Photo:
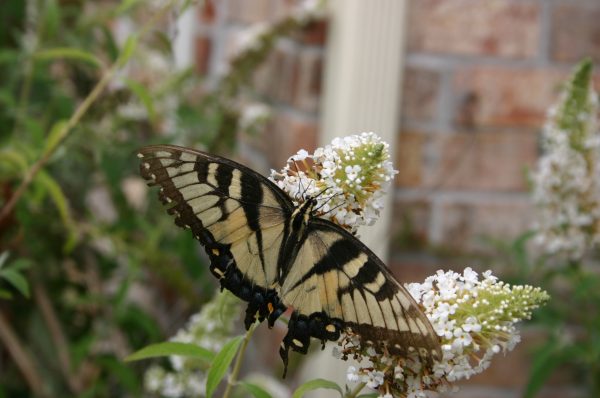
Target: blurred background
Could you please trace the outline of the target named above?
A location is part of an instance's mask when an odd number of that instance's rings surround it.
[[[217,285],[195,240],[176,227],[138,175],[135,149],[153,143],[173,143],[207,150],[236,159],[265,174],[285,165],[287,158],[301,149],[311,151],[336,137],[374,130],[391,145],[397,176],[381,221],[360,235],[387,263],[401,282],[421,281],[439,269],[492,269],[510,281],[545,282],[528,257],[528,233],[535,222],[527,171],[535,168],[541,153],[540,137],[547,113],[575,65],[586,56],[600,64],[600,2],[593,0],[490,0],[328,1],[256,0],[156,1],[4,0],[0,6],[0,254],[0,397],[53,396],[193,396],[180,391],[169,395],[148,380],[149,362],[123,363],[123,357],[140,348],[172,337],[211,298]],[[599,319],[574,327],[592,345],[555,358],[556,346],[540,351],[556,330],[570,327],[557,309],[523,328],[523,343],[481,375],[463,384],[459,397],[518,397],[533,388],[538,397],[583,397],[600,373]],[[267,332],[262,326],[248,355],[252,370],[276,377],[268,380],[282,395],[310,376],[344,379],[347,364],[294,356],[293,373],[282,383],[277,349],[286,327]],[[233,314],[232,326],[222,333],[241,333],[241,322]],[[578,287],[567,281],[561,292],[567,294]],[[155,360],[167,372],[178,366]],[[584,302],[592,314],[600,301]],[[591,79],[600,84],[600,73]]]

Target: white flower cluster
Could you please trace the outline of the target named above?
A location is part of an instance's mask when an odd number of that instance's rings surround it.
[[[242,109],[241,116],[239,122],[240,128],[247,131],[251,131],[261,126],[270,119],[271,115],[271,110],[269,106],[263,103],[254,102],[246,105]]]
[[[269,25],[265,23],[258,23],[251,25],[239,33],[237,37],[236,44],[236,54],[241,54],[249,51],[256,50],[260,49],[262,42],[263,38],[270,33],[269,29]]]
[[[558,104],[550,110],[543,132],[543,148],[545,153],[540,159],[536,170],[532,175],[533,190],[532,197],[537,209],[535,242],[548,254],[565,253],[570,259],[579,259],[592,247],[600,242],[600,202],[599,198],[600,176],[598,165],[600,158],[600,132],[598,128],[598,102],[596,93],[592,90],[590,82],[578,82],[585,87],[579,87],[575,78],[563,94]],[[577,101],[577,96],[582,97]]]
[[[239,312],[241,301],[227,291],[222,292],[217,291],[213,299],[203,307],[201,311],[190,318],[186,327],[180,330],[169,340],[177,342],[192,343],[217,353],[229,339],[232,334],[235,321]],[[146,371],[144,379],[145,388],[148,392],[160,394],[165,397],[196,397],[205,395],[207,364],[191,357],[169,356],[172,372],[159,366],[153,366]]]
[[[383,197],[397,171],[393,169],[389,153],[389,145],[381,140],[376,134],[371,132],[340,138],[336,138],[324,148],[319,148],[311,155],[304,149],[288,159],[288,163],[279,173],[272,169],[270,178],[298,204],[303,202],[308,198],[314,198],[317,202],[315,208],[319,216],[329,219],[353,232],[361,225],[371,225],[376,221],[383,206]]]
[[[407,289],[420,305],[440,338],[443,358],[429,366],[416,354],[405,357],[388,356],[374,351],[372,347],[362,348],[356,336],[345,336],[340,343],[343,356],[353,355],[359,359],[368,358],[371,362],[369,367],[357,369],[351,366],[348,370],[348,381],[360,381],[366,383],[369,387],[379,389],[382,397],[403,396],[410,398],[426,397],[426,391],[445,391],[456,381],[468,378],[487,369],[493,356],[497,353],[511,351],[521,339],[514,323],[531,317],[531,312],[550,297],[543,291],[529,286],[511,286],[500,281],[488,271],[483,273],[481,281],[478,274],[469,267],[462,273],[438,271],[436,275],[428,277],[424,283],[407,284]]]
[[[292,12],[292,16],[301,23],[307,23],[316,19],[321,19],[325,17],[326,11],[326,0],[303,0],[298,4]]]

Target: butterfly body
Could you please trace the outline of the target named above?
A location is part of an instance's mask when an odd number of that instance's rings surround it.
[[[141,175],[152,185],[161,185],[159,197],[168,207],[178,226],[189,229],[205,248],[211,262],[210,269],[221,285],[248,303],[245,318],[246,329],[256,321],[267,320],[269,327],[289,308],[293,309],[280,352],[286,368],[289,349],[306,354],[312,337],[325,341],[337,341],[342,333],[350,331],[371,342],[375,348],[402,355],[418,349],[427,358],[440,355],[439,341],[428,320],[408,293],[396,280],[377,256],[351,234],[332,222],[317,217],[314,213],[316,199],[308,198],[298,206],[274,183],[246,167],[230,160],[190,149],[168,145],[157,145],[140,149]]]

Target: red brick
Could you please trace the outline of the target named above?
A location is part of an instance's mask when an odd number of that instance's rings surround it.
[[[280,168],[284,166],[286,161],[291,155],[296,153],[300,149],[305,149],[310,152],[314,151],[317,145],[317,136],[318,126],[317,121],[305,118],[279,113],[274,116],[265,133],[263,143],[266,157],[273,168]]]
[[[297,0],[272,0],[272,16],[274,20],[280,20],[290,15],[290,14],[298,4],[300,2]]]
[[[396,184],[400,187],[420,187],[423,183],[424,175],[425,160],[424,156],[425,146],[427,142],[427,135],[423,133],[406,131],[400,133],[396,147],[396,157],[394,163],[395,167],[399,172],[395,179]]]
[[[395,180],[398,187],[462,190],[461,189],[484,191],[527,191],[527,185],[525,168],[535,166],[538,155],[538,139],[536,134],[524,131],[516,132],[505,131],[480,133],[468,132],[445,134],[430,134],[419,132],[404,131],[399,134],[395,163],[399,172]]]
[[[424,184],[438,189],[502,191],[526,191],[528,187],[525,174],[525,167],[531,168],[535,166],[538,155],[538,139],[536,134],[524,132],[492,132],[486,133],[469,132],[465,133],[442,134],[435,135],[434,144],[439,152],[439,159],[435,168],[428,173],[428,177]]]
[[[390,238],[390,243],[393,251],[409,251],[413,252],[424,248],[427,244],[428,238],[428,231],[431,215],[431,207],[429,201],[422,199],[414,200],[397,200],[394,202],[393,215],[390,228],[391,233]]]
[[[408,45],[410,51],[468,55],[488,55],[513,58],[531,58],[536,55],[540,34],[539,20],[540,8],[538,2],[531,2],[503,0],[488,0],[484,2],[477,0],[411,0],[409,8],[409,22]]]
[[[487,126],[516,126],[539,127],[543,124],[548,107],[558,99],[558,87],[568,75],[568,71],[553,69],[518,68],[505,68],[493,66],[463,68],[456,73],[454,82],[455,96],[462,104],[457,105],[455,118],[457,123],[470,127]]]
[[[531,207],[527,201],[510,203],[498,202],[466,203],[449,202],[442,205],[441,230],[441,240],[444,246],[460,250],[489,250],[490,246],[481,239],[491,237],[498,239],[509,239],[514,238],[528,229],[531,225]]]
[[[298,58],[297,72],[298,74],[295,93],[294,104],[296,107],[306,112],[317,112],[321,93],[322,74],[323,66],[323,57],[321,53],[310,51],[303,51]]]
[[[206,24],[212,24],[215,19],[217,11],[213,0],[206,0],[202,5],[198,7],[198,16],[201,21]]]
[[[579,2],[563,2],[557,3],[552,12],[551,49],[551,55],[554,60],[564,62],[576,62],[585,57],[590,57],[596,62],[600,63],[600,3],[596,1],[587,3]]]
[[[244,0],[229,0],[227,10],[228,8],[228,13],[227,18],[232,21],[236,22],[249,23],[265,22],[269,21],[272,11],[272,0],[256,0],[252,1]]]
[[[202,35],[196,37],[195,42],[195,63],[196,71],[200,74],[204,74],[208,71],[208,67],[210,62],[212,43],[209,37]]]
[[[402,120],[419,121],[432,121],[437,113],[438,99],[440,88],[440,74],[435,71],[412,67],[408,67],[405,71],[402,92]]]
[[[283,49],[276,48],[268,57],[264,64],[259,67],[255,74],[254,83],[254,87],[260,94],[264,95],[273,100],[289,104],[293,103],[297,93],[297,88],[300,69],[299,54]]]
[[[323,46],[325,45],[328,29],[328,23],[325,21],[316,21],[309,24],[294,36],[296,40],[300,41],[303,44]]]

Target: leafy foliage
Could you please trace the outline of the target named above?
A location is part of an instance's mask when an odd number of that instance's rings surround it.
[[[211,298],[213,282],[195,241],[176,230],[156,200],[148,201],[146,187],[138,176],[135,152],[142,145],[158,142],[203,147],[222,152],[232,150],[236,134],[245,129],[239,124],[238,96],[251,82],[253,72],[270,53],[277,37],[297,31],[302,25],[290,18],[275,27],[258,48],[237,55],[230,72],[213,91],[205,89],[203,79],[190,69],[175,69],[170,38],[165,32],[171,18],[195,2],[174,0],[150,3],[137,0],[109,1],[6,0],[0,7],[0,214],[0,296],[0,318],[17,338],[5,355],[23,354],[22,359],[4,362],[0,376],[0,396],[26,396],[31,392],[40,396],[136,396],[142,393],[144,367],[122,362],[134,349],[169,337],[200,304]],[[130,360],[179,353],[211,360],[212,352],[174,342],[149,347],[131,356]],[[116,36],[114,27],[126,20],[134,30],[126,37]],[[246,387],[256,395],[260,387]]]

